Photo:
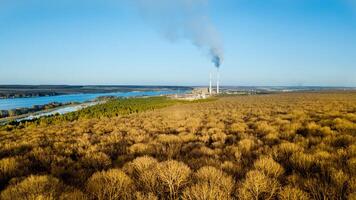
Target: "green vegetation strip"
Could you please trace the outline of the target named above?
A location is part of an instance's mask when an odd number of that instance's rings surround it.
[[[117,99],[110,100],[104,104],[100,104],[90,107],[86,108],[76,112],[69,113],[63,116],[65,119],[70,121],[75,120],[79,118],[94,118],[109,117],[113,117],[121,115],[126,115],[146,111],[158,109],[170,106],[177,104],[192,103],[208,101],[216,100],[214,99],[207,99],[203,100],[187,101],[171,99],[166,97],[149,97],[147,98],[139,98]]]
[[[172,99],[167,97],[147,97],[143,98],[129,98],[109,99],[106,103],[100,104],[94,106],[88,107],[78,111],[69,113],[63,115],[59,115],[48,117],[44,117],[33,121],[34,123],[49,124],[56,122],[59,123],[63,121],[74,121],[80,119],[80,118],[85,119],[96,118],[113,117],[123,115],[127,115],[146,111],[150,111],[174,105],[192,103],[207,102],[216,100],[218,98],[213,98],[190,101]],[[11,122],[11,127],[16,126],[20,126],[24,123]]]
[[[63,116],[65,119],[70,121],[75,120],[79,118],[91,118],[112,117],[122,115],[132,114],[133,113],[137,113],[149,110],[153,110],[173,105],[179,102],[165,97],[151,97],[149,98],[139,98],[117,99],[110,100],[104,104],[100,104],[90,107],[86,108],[76,112],[69,113]]]

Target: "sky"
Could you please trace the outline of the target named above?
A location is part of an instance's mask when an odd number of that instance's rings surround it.
[[[209,73],[215,73],[216,69],[206,51],[199,48],[188,37],[179,37],[172,40],[165,37],[161,26],[174,24],[172,18],[161,13],[152,20],[147,15],[142,13],[142,8],[131,1],[124,0],[0,0],[0,84],[53,84],[90,85],[98,84],[131,85],[209,85]],[[345,86],[356,87],[356,0],[182,0],[187,1],[204,1],[197,12],[202,12],[216,32],[223,50],[223,60],[220,70],[221,84],[232,86]],[[164,25],[158,20],[164,20]]]

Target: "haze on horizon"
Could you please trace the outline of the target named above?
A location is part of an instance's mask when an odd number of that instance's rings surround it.
[[[53,1],[31,0],[0,0],[0,84],[100,84],[163,85],[208,85],[209,73],[216,70],[205,52],[195,47],[189,39],[184,37],[171,41],[165,39],[155,25],[144,19],[138,8],[127,0],[71,0]],[[205,1],[204,6],[207,15],[221,36],[224,50],[224,59],[221,69],[221,81],[223,85],[316,86],[347,86],[356,87],[356,0],[237,0],[183,0],[188,2]],[[161,0],[149,0],[153,2]]]

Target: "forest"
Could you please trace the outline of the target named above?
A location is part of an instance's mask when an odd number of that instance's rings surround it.
[[[202,101],[184,102],[162,97],[114,100],[62,116],[55,116],[18,124],[7,125],[0,128],[0,200],[16,199],[39,200],[65,199],[88,200],[158,200],[162,199],[175,200],[266,200],[305,200],[310,199],[323,200],[356,199],[356,91],[324,91],[322,92],[302,92],[259,95],[225,96]]]
[[[53,102],[43,105],[35,105],[31,107],[27,108],[21,108],[6,110],[0,110],[0,118],[11,117],[32,113],[40,111],[47,110],[63,106],[68,105],[75,104],[73,103],[67,103]]]

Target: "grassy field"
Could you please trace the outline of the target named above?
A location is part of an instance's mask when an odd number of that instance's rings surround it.
[[[356,92],[321,92],[319,93],[293,93],[247,96],[222,97],[214,101],[208,101],[185,103],[160,97],[111,101],[105,104],[94,106],[75,113],[47,118],[22,124],[2,127],[0,131],[0,199],[150,199],[188,199],[192,200],[219,199],[356,199]]]

